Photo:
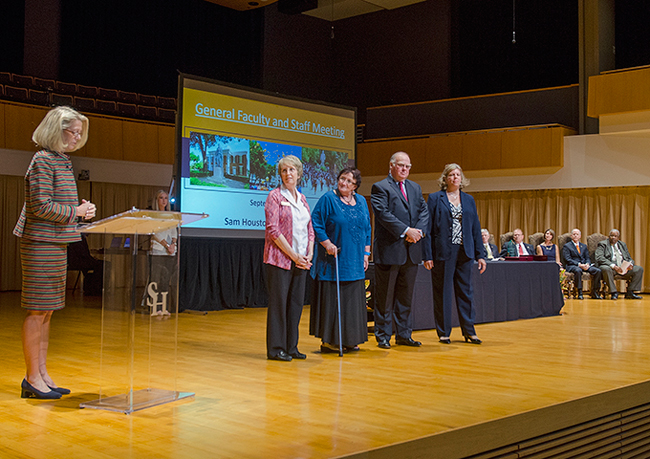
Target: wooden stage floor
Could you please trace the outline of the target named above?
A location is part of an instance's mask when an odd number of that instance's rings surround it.
[[[265,308],[179,315],[179,357],[178,390],[195,392],[197,397],[124,415],[113,412],[78,408],[80,403],[98,398],[100,299],[68,294],[68,306],[53,317],[48,370],[57,383],[74,391],[56,402],[20,398],[19,385],[25,373],[19,332],[24,314],[19,306],[19,292],[0,292],[0,339],[4,343],[0,357],[0,458],[21,458],[324,458],[354,455],[373,458],[375,449],[452,431],[650,380],[650,298],[639,300],[567,300],[563,316],[479,325],[476,332],[485,342],[480,346],[462,343],[459,330],[454,328],[452,345],[438,344],[434,330],[415,332],[414,337],[425,344],[420,348],[394,346],[390,351],[377,348],[373,337],[354,355],[319,354],[319,341],[308,334],[309,308],[305,308],[301,325],[300,350],[308,355],[307,360],[288,363],[265,360]],[[433,451],[427,457],[453,457]]]

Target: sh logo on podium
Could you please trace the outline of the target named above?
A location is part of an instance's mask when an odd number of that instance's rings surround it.
[[[147,289],[147,293],[148,295],[146,305],[152,308],[151,316],[156,316],[156,315],[160,316],[171,315],[167,307],[169,302],[167,301],[169,292],[167,291],[161,292],[157,292],[158,286],[157,282],[153,281],[148,284]],[[160,306],[160,309],[157,308]]]

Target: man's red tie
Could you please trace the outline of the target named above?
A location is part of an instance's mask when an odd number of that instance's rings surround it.
[[[404,183],[403,182],[399,182],[399,186],[402,193],[406,201],[408,201],[408,198],[404,187]]]
[[[576,245],[578,253],[580,254],[580,247],[578,242]]]
[[[519,254],[520,256],[524,255],[523,248],[522,244],[519,244]]]

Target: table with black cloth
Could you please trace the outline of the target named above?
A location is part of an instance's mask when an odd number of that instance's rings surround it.
[[[212,311],[248,307],[262,307],[267,305],[263,258],[264,239],[228,239],[189,237],[183,237],[180,242],[179,293],[180,310]]]
[[[200,237],[183,237],[180,242],[179,293],[179,310],[214,311],[229,309],[240,309],[246,307],[266,307],[268,303],[266,288],[265,266],[263,260],[264,240],[250,238],[244,239]],[[307,277],[304,305],[309,303],[311,291],[311,276]]]
[[[472,281],[474,289],[474,306],[476,313],[475,324],[542,317],[557,315],[565,303],[559,280],[559,266],[554,262],[534,261],[530,262],[518,261],[500,261],[498,262],[488,262],[486,272],[479,274],[476,262],[472,274]],[[418,269],[412,306],[413,330],[435,329],[435,322],[433,312],[431,273],[421,264]],[[459,327],[456,308],[454,302],[452,327]],[[366,276],[372,281],[374,275],[374,269],[369,269]]]

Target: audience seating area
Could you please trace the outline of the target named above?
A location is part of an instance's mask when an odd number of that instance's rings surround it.
[[[0,99],[37,105],[49,106],[68,105],[82,112],[88,112],[130,118],[171,123],[175,122],[177,103],[175,98],[141,94],[117,90],[64,82],[5,72],[0,72]]]

